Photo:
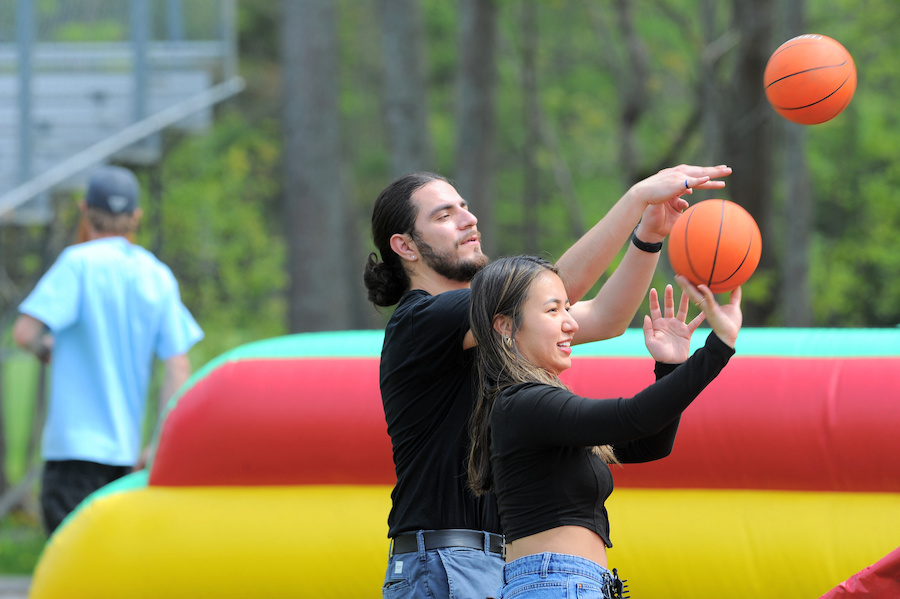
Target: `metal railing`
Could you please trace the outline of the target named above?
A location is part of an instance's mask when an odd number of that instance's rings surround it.
[[[0,198],[0,223],[13,210],[32,199],[101,162],[118,152],[194,114],[221,102],[241,92],[246,85],[242,77],[234,77],[226,81],[140,121],[93,145],[4,194]]]

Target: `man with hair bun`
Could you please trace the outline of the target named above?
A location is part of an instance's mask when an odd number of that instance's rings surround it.
[[[135,175],[123,167],[105,166],[94,171],[81,207],[82,215],[79,243],[64,250],[19,308],[20,314],[13,327],[14,342],[51,367],[50,395],[41,451],[45,460],[41,492],[41,504],[46,533],[51,534],[68,514],[90,493],[143,465],[141,437],[148,388],[155,356],[163,362],[164,374],[160,397],[160,409],[191,374],[188,351],[204,334],[181,300],[178,285],[169,268],[146,250],[132,243],[143,212],[138,206],[139,188]]]
[[[386,327],[380,366],[380,387],[397,477],[388,521],[391,550],[382,594],[388,599],[427,597],[460,599],[495,597],[502,583],[504,544],[496,502],[491,493],[476,497],[466,482],[470,419],[475,400],[473,370],[475,341],[469,325],[470,280],[489,260],[482,252],[476,216],[448,179],[435,173],[421,172],[402,176],[385,187],[375,202],[372,218],[373,239],[377,252],[370,254],[363,274],[370,302],[380,307],[397,306]],[[695,189],[721,189],[725,182],[714,180],[732,173],[728,166],[706,167],[682,165],[664,170],[633,185],[599,222],[562,256],[557,264],[569,298],[580,314],[579,343],[620,336],[629,325],[647,293],[663,242],[678,216],[689,204],[681,197]],[[593,299],[578,303],[605,272],[629,238],[622,261]]]

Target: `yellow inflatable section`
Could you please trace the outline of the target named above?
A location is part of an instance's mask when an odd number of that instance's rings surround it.
[[[389,511],[391,486],[302,486],[173,488],[147,486],[103,495],[84,507],[43,555],[31,589],[31,597],[81,599],[247,599],[283,597],[379,597],[387,554],[385,514]]]
[[[609,551],[609,562],[626,577],[633,597],[644,599],[752,598],[815,599],[845,579],[885,556],[900,544],[900,493],[822,493],[767,491],[622,489],[614,492],[607,503],[615,546]]]
[[[107,599],[169,599],[277,597],[379,597],[388,547],[385,537],[384,515],[390,507],[390,486],[342,486],[162,488],[143,487],[105,494],[84,507],[42,558],[41,567],[32,588],[32,598]],[[900,496],[894,494],[810,493],[746,491],[624,489],[615,492],[607,505],[616,516],[613,529],[620,542],[610,552],[610,563],[628,575],[632,596],[683,599],[702,597],[816,597],[894,549],[900,537],[900,518],[884,520],[881,514],[900,514]]]

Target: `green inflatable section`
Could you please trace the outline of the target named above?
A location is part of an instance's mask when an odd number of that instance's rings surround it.
[[[742,330],[738,340],[738,356],[841,357],[884,357],[900,355],[900,328],[876,329],[755,328]],[[263,340],[243,345],[221,355],[196,373],[199,378],[223,362],[248,359],[311,358],[333,357],[341,358],[378,357],[382,348],[383,330],[360,330],[334,332],[304,333]],[[573,353],[574,357],[585,356],[644,357],[648,355],[644,345],[642,329],[630,328],[620,337],[578,346]],[[702,326],[693,336],[692,345],[697,348],[703,345],[710,329]]]
[[[752,357],[816,357],[820,358],[853,357],[867,358],[900,356],[900,328],[866,329],[759,328],[742,330],[739,335],[736,348],[736,356]],[[642,329],[627,329],[625,334],[615,339],[587,344],[574,348],[573,357],[593,356],[644,357],[648,356],[644,343]],[[702,325],[692,336],[692,348],[697,349],[704,344],[710,329]]]

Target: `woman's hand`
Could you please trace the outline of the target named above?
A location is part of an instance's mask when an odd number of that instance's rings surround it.
[[[690,354],[690,340],[693,333],[704,320],[705,315],[701,313],[690,322],[686,324],[686,319],[689,305],[687,292],[682,294],[677,314],[674,307],[674,294],[672,285],[667,285],[664,293],[665,314],[661,312],[656,289],[651,289],[649,297],[650,309],[650,315],[645,315],[643,326],[646,345],[652,357],[658,362],[673,364],[678,364],[686,360]]]
[[[676,281],[682,289],[701,310],[710,326],[718,337],[730,347],[734,348],[738,334],[742,325],[742,313],[740,305],[742,292],[740,287],[735,288],[730,294],[729,303],[720,306],[716,301],[715,296],[706,285],[693,286],[684,276],[676,275]]]

